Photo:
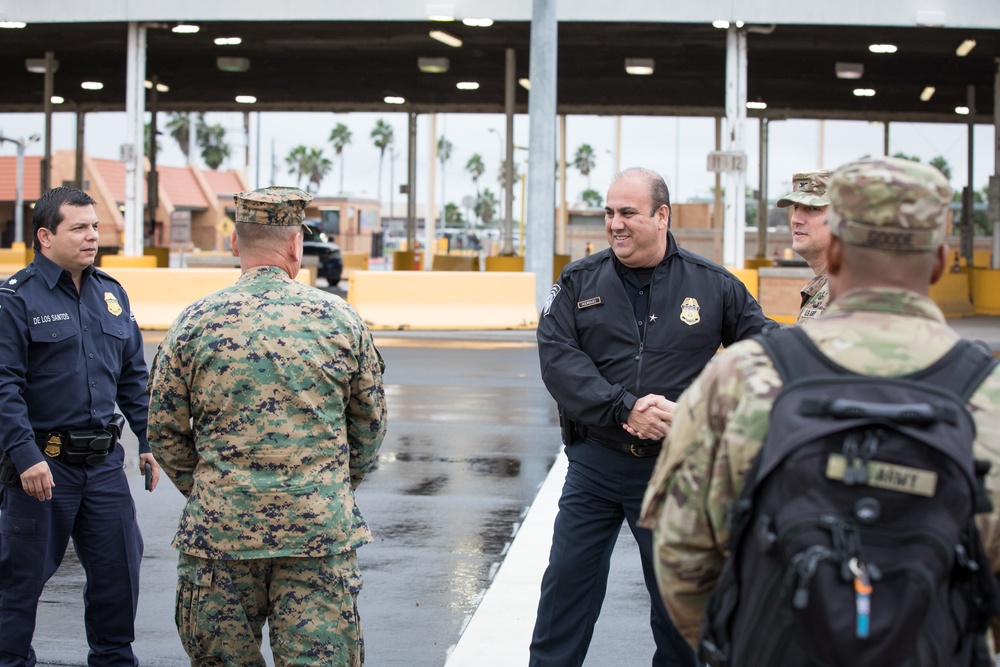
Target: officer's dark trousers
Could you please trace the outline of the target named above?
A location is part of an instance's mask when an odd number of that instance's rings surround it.
[[[139,568],[143,546],[135,516],[135,509],[122,465],[124,452],[120,444],[99,467],[83,467],[66,465],[49,460],[55,484],[52,500],[40,502],[24,493],[20,488],[6,487],[0,507],[0,667],[34,666],[35,656],[31,644],[38,602],[44,584],[58,569],[71,536],[78,557],[85,571],[87,581],[84,591],[86,633],[90,649],[87,663],[93,667],[138,665],[131,647],[134,637],[134,621],[138,597]]]
[[[585,441],[566,447],[569,466],[556,518],[549,564],[542,580],[540,601],[530,651],[530,667],[577,667],[583,663],[606,592],[611,557],[623,520],[627,520],[639,546],[645,582],[652,601],[650,620],[656,647],[652,662],[655,667],[687,667],[695,665],[693,652],[672,624],[658,592],[652,561],[652,534],[637,525],[643,496],[657,457],[637,458]],[[623,655],[619,664],[638,664],[633,655]]]

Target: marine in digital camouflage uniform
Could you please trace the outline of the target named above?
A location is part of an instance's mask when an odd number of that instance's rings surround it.
[[[827,187],[831,172],[826,170],[798,173],[793,175],[794,191],[777,201],[776,205],[780,208],[792,207],[790,219],[790,227],[792,234],[792,249],[803,258],[816,275],[801,291],[800,311],[796,323],[800,324],[807,319],[819,316],[829,303],[825,251],[830,239],[830,233],[826,223],[828,204]]]
[[[295,188],[272,187],[236,195],[236,227],[231,238],[244,272],[235,284],[190,305],[175,321],[160,346],[152,371],[149,440],[165,472],[187,499],[173,544],[179,551],[176,621],[180,637],[193,665],[265,665],[260,651],[263,624],[267,620],[276,665],[363,665],[363,643],[355,602],[362,585],[355,550],[373,538],[355,503],[354,492],[372,466],[385,433],[384,365],[367,328],[353,309],[336,296],[294,281],[302,256],[301,222],[310,196]]]
[[[941,358],[959,339],[926,291],[947,267],[947,247],[943,242],[945,218],[952,193],[945,178],[932,167],[894,158],[881,158],[844,165],[830,180],[830,225],[833,236],[828,253],[833,302],[822,318],[807,321],[802,328],[826,356],[853,372],[880,376],[901,376],[925,368]],[[730,504],[741,495],[745,477],[768,429],[772,403],[781,388],[780,377],[757,341],[738,343],[716,357],[680,399],[671,429],[644,498],[641,523],[654,531],[655,565],[659,587],[678,630],[695,646],[705,610],[722,568],[729,532],[727,514]],[[977,519],[995,573],[1000,571],[1000,440],[1000,370],[995,370],[972,396],[968,405],[977,427],[974,456],[993,463],[987,482],[995,511]]]

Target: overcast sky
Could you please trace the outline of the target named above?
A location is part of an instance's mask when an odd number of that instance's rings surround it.
[[[249,167],[245,163],[247,141],[243,113],[207,113],[207,123],[224,125],[233,154],[221,168],[245,169],[251,187],[272,184],[296,185],[285,165],[285,157],[295,145],[320,148],[335,164],[318,190],[321,195],[338,195],[341,167],[327,138],[338,121],[350,127],[354,139],[344,151],[344,191],[373,199],[378,191],[379,155],[369,134],[380,117],[395,128],[395,190],[406,179],[406,113],[251,113]],[[676,202],[710,197],[715,178],[706,168],[706,154],[715,148],[715,124],[713,118],[621,117],[621,167],[644,166],[662,173]],[[789,120],[770,122],[768,195],[772,200],[788,192],[793,171],[832,168],[860,157],[883,153],[884,129],[880,122]],[[460,204],[463,197],[475,194],[475,187],[464,167],[473,153],[480,153],[487,167],[479,186],[496,192],[505,120],[500,114],[437,114],[436,136],[446,136],[453,145],[451,160],[446,163],[443,184],[447,200]],[[952,186],[958,190],[967,182],[967,124],[895,124],[890,126],[890,153],[903,152],[926,161],[942,155],[952,167]],[[596,154],[596,165],[590,176],[590,186],[603,194],[614,171],[615,118],[606,116],[570,116],[567,120],[567,162],[581,144],[590,143]],[[117,159],[125,133],[124,113],[91,113],[86,116],[85,147],[90,156]],[[994,171],[994,127],[977,124],[975,131],[974,186],[980,190]],[[44,131],[42,114],[0,114],[0,134],[19,139]],[[428,201],[429,117],[418,116],[418,204]],[[72,149],[75,143],[75,114],[55,113],[53,123],[53,150]],[[758,122],[747,120],[748,187],[758,188]],[[159,164],[182,166],[185,158],[173,138],[162,136]],[[588,186],[587,178],[569,167],[567,198],[572,204]],[[527,114],[515,117],[515,145],[529,146]],[[382,199],[388,204],[391,160],[387,150],[383,170]],[[435,206],[441,207],[442,178],[439,166],[435,190]],[[0,142],[0,155],[15,155],[15,145]],[[404,198],[396,193],[393,197],[398,215],[404,210]],[[520,215],[520,187],[515,187],[515,219]],[[527,151],[514,151],[522,173]],[[41,141],[28,148],[28,155],[41,155]],[[158,122],[162,133],[168,116],[161,112]],[[272,179],[272,154],[277,165]],[[260,158],[258,166],[258,117]]]

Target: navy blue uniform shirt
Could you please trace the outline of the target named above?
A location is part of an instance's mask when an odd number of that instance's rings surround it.
[[[55,430],[105,428],[113,415],[116,402],[138,438],[140,454],[150,451],[146,436],[148,397],[146,390],[148,372],[144,358],[141,333],[133,317],[125,290],[111,276],[90,266],[81,275],[81,290],[78,294],[69,273],[38,252],[33,262],[0,286],[0,448],[11,457],[19,473],[44,460],[34,440],[34,432],[44,433]]]

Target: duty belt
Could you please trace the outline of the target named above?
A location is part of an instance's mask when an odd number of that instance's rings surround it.
[[[657,456],[660,452],[662,446],[660,442],[648,445],[643,445],[611,440],[588,435],[583,438],[585,440],[615,451],[641,458]]]
[[[55,431],[44,433],[35,433],[35,441],[39,448],[46,456],[71,465],[98,465],[104,462],[107,456],[116,444],[116,438],[110,431],[102,429],[94,430],[77,430]]]

